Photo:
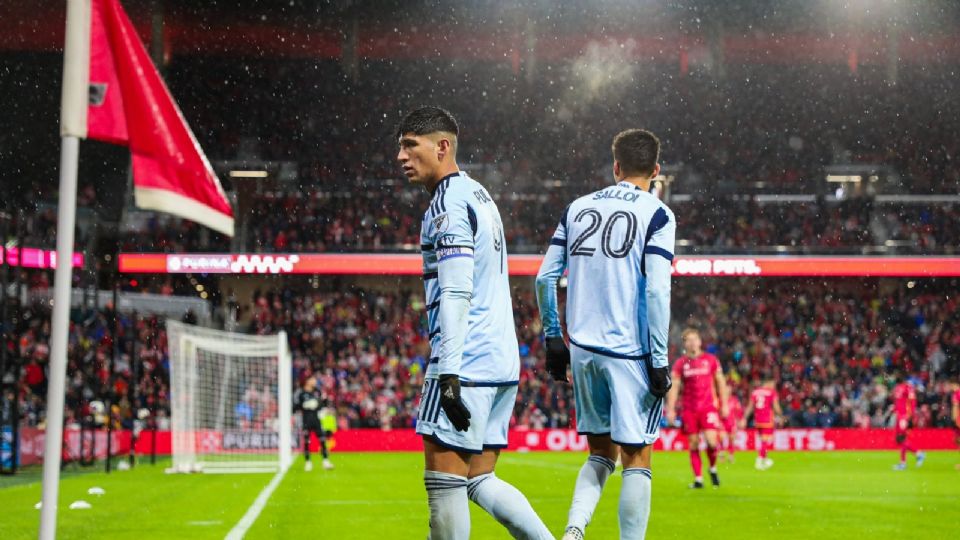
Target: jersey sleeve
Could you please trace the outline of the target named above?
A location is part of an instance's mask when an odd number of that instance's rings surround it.
[[[557,296],[557,283],[567,266],[566,239],[566,221],[569,205],[564,211],[542,262],[536,278],[536,291],[542,326],[546,337],[562,337],[562,330],[559,319]]]
[[[474,257],[474,236],[477,225],[476,215],[467,202],[448,192],[443,194],[435,205],[441,211],[429,220],[427,236],[435,247],[438,264],[439,303],[438,316],[441,335],[439,347],[438,374],[459,374],[468,326],[469,309],[473,291]]]
[[[682,360],[678,360],[680,361],[675,362],[672,368],[672,376],[674,380],[680,379],[682,375]]]
[[[670,313],[671,279],[673,253],[675,241],[676,226],[675,219],[671,211],[664,206],[656,211],[648,227],[645,240],[642,267],[643,273],[646,279],[646,318],[648,322],[652,363],[654,367],[664,367],[668,365],[667,354]]]

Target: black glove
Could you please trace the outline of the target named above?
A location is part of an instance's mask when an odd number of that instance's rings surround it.
[[[649,392],[658,398],[663,398],[668,392],[672,386],[671,374],[669,366],[658,368],[653,367],[651,356],[646,356],[645,362],[650,383]]]
[[[567,368],[570,363],[570,353],[568,348],[562,337],[548,337],[545,339],[546,347],[546,369],[555,381],[567,381]]]
[[[439,375],[440,395],[440,405],[448,418],[457,431],[467,431],[470,425],[470,421],[471,415],[461,399],[460,392],[460,385],[459,376],[454,374]]]

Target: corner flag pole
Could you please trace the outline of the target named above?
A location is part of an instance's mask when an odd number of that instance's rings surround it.
[[[61,135],[62,139],[57,230],[57,251],[52,322],[50,366],[47,404],[42,487],[42,502],[39,540],[53,540],[56,536],[56,527],[63,430],[68,333],[76,204],[79,140],[86,137],[89,77],[91,0],[67,0],[66,32],[61,110]]]

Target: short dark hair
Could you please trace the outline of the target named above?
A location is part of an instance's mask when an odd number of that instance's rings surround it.
[[[612,147],[613,159],[620,163],[621,170],[625,176],[644,175],[650,175],[654,170],[659,158],[660,148],[660,141],[653,133],[640,129],[630,129],[621,132],[614,137]]]
[[[397,128],[396,135],[398,139],[403,135],[409,133],[416,135],[424,135],[437,132],[449,132],[459,136],[459,127],[456,120],[450,112],[442,108],[433,106],[423,106],[409,113],[402,119]]]

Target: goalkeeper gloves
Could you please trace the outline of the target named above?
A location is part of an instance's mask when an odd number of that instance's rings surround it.
[[[672,382],[670,374],[670,370],[668,366],[658,368],[652,366],[652,358],[648,355],[645,360],[649,381],[649,392],[658,398],[663,398],[668,392],[672,386]]]
[[[568,348],[562,337],[546,337],[545,341],[546,345],[546,369],[555,381],[567,381],[566,371],[570,363],[570,353]]]
[[[440,404],[444,412],[451,423],[457,431],[467,431],[470,425],[470,421],[471,415],[461,399],[459,376],[455,374],[445,374],[438,377],[440,388]]]

